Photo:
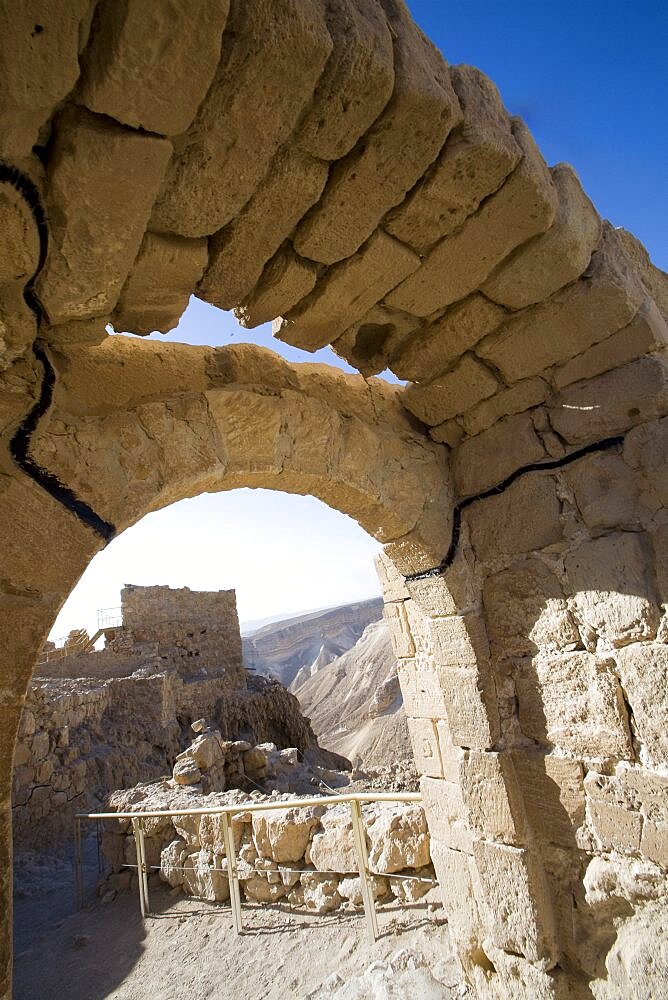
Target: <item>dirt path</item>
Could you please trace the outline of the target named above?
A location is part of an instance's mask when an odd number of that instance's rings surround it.
[[[245,934],[238,940],[233,934],[230,910],[173,894],[163,887],[151,891],[151,904],[156,914],[142,924],[136,895],[126,892],[107,904],[95,902],[82,912],[63,916],[63,892],[46,892],[40,899],[18,900],[14,1000],[184,1000],[231,998],[235,1000],[301,1000],[336,972],[348,985],[345,995],[357,998],[389,996],[417,1000],[426,995],[398,982],[412,973],[395,976],[389,971],[363,975],[372,962],[385,963],[402,948],[430,969],[422,974],[436,979],[434,996],[447,1000],[462,995],[457,988],[457,974],[449,953],[447,930],[442,909],[428,906],[428,900],[405,910],[395,904],[379,908],[380,939],[371,947],[367,942],[363,915],[349,913],[315,916],[276,906],[244,907]],[[393,980],[386,991],[371,984],[384,975]],[[404,963],[411,958],[404,954],[397,962]]]

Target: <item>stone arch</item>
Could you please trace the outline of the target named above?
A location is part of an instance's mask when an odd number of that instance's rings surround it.
[[[147,23],[140,0],[119,6],[102,0],[91,21],[86,2],[39,18],[43,30],[35,44],[33,4],[2,21],[5,42],[16,57],[0,87],[0,232],[10,235],[0,272],[1,500],[7,557],[0,590],[5,615],[2,760],[6,767],[33,649],[85,563],[102,542],[96,527],[124,523],[173,497],[243,475],[288,488],[301,459],[302,485],[354,511],[387,542],[386,595],[431,811],[441,883],[458,921],[454,935],[480,995],[585,996],[594,971],[586,949],[572,946],[574,911],[560,883],[585,885],[557,863],[572,846],[536,833],[535,796],[557,797],[579,839],[571,853],[594,862],[612,851],[665,869],[667,816],[660,811],[665,721],[642,676],[664,677],[665,503],[666,326],[668,283],[632,236],[601,221],[569,166],[547,167],[523,122],[509,117],[492,82],[472,67],[450,67],[413,23],[402,0],[210,1],[195,23],[185,1]],[[518,599],[527,572],[546,607],[560,608],[559,663],[580,656],[572,681],[607,676],[608,702],[632,734],[604,761],[561,744],[542,704],[545,725],[525,722],[546,692],[495,650],[509,619],[522,639],[540,634],[545,614]],[[410,385],[392,392],[320,373],[299,375],[249,352],[184,352],[104,338],[106,321],[141,332],[172,329],[194,290],[250,327],[273,319],[278,338],[309,351],[329,343],[366,377],[389,367]],[[276,450],[256,467],[222,468],[235,433],[228,416],[241,405],[275,431]],[[94,518],[83,521],[14,462],[21,428],[34,461],[64,484]],[[588,591],[636,598],[645,633],[622,629],[619,602],[585,602]],[[538,754],[551,784],[521,787],[532,753]],[[313,441],[317,436],[337,453],[338,493]],[[462,531],[451,566],[431,576],[447,552],[457,511]],[[108,487],[114,468],[128,478],[125,512]],[[520,607],[509,617],[493,594],[506,580]],[[170,466],[170,441],[193,457],[179,471]],[[377,448],[389,461],[371,477],[363,467]],[[284,419],[304,432],[291,452]],[[7,785],[3,784],[2,843],[7,843]],[[624,578],[620,551],[639,569]],[[536,464],[573,462],[541,473]],[[505,484],[501,497],[475,499]],[[495,806],[480,815],[480,794]],[[567,639],[569,613],[579,636]]]

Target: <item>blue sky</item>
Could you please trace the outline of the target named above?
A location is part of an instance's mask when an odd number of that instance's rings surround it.
[[[668,2],[643,0],[497,0],[408,0],[413,16],[451,63],[475,64],[495,81],[510,112],[526,119],[548,163],[571,162],[601,215],[631,230],[644,242],[656,264],[668,270],[668,127],[666,103],[668,92]],[[291,613],[371,596],[379,591],[371,559],[379,546],[352,521],[313,499],[241,489],[229,494],[206,495],[146,517],[95,558],[54,625],[54,637],[85,624],[94,628],[96,608],[118,605],[122,583],[159,583],[203,589],[236,588],[241,620]],[[272,340],[269,327],[247,332],[239,327],[232,316],[193,299],[178,328],[164,339],[189,343],[217,345],[248,341],[270,347],[291,361],[322,361],[351,370],[327,348],[312,356]]]

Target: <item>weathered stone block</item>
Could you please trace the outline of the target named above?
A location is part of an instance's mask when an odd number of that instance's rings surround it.
[[[485,430],[502,417],[522,412],[543,402],[548,396],[549,388],[546,382],[540,378],[534,378],[519,382],[507,389],[503,389],[461,416],[461,421],[466,432],[470,435],[475,435]]]
[[[464,122],[449,138],[435,166],[411,193],[404,203],[390,214],[386,224],[387,231],[422,253],[442,237],[452,232],[477,209],[482,199],[496,191],[517,164],[522,154],[512,134],[510,122],[496,87],[487,77],[474,67],[459,66],[451,68],[451,79],[464,114]]]
[[[468,813],[468,822],[477,834],[488,840],[496,840],[515,845],[524,843],[525,827],[524,812],[512,761],[508,753],[482,752],[470,749],[460,763],[461,790]]]
[[[459,496],[473,495],[502,482],[517,469],[546,458],[544,445],[536,434],[530,414],[526,413],[505,418],[480,434],[466,440],[457,448],[454,457],[454,472]]]
[[[561,540],[560,503],[556,493],[554,478],[544,473],[531,473],[517,480],[498,497],[491,497],[473,504],[464,515],[469,524],[472,544],[478,558],[490,561],[502,555],[517,554],[546,547]]]
[[[370,311],[343,334],[331,346],[335,353],[346,360],[366,377],[383,372],[389,365],[389,360],[420,324],[418,318],[377,304]]]
[[[298,144],[313,156],[323,160],[338,160],[350,151],[387,105],[393,91],[394,74],[392,37],[381,6],[368,4],[360,0],[334,0],[327,6],[327,26],[333,41],[333,49],[316,89],[313,101],[299,125]]]
[[[211,85],[168,170],[163,190],[154,210],[151,228],[187,236],[209,235],[227,225],[243,207],[263,180],[278,149],[287,141],[313,95],[318,80],[332,50],[332,41],[326,25],[324,6],[316,0],[249,0],[233,6],[223,39],[221,59]]]
[[[437,840],[451,848],[462,851],[470,855],[473,850],[473,834],[468,824],[467,813],[460,786],[456,783],[436,778],[423,776],[420,780],[420,788],[430,833]]]
[[[522,149],[523,157],[513,172],[498,191],[484,202],[476,214],[470,217],[458,231],[444,238],[429,254],[418,272],[404,281],[386,298],[389,305],[421,316],[426,316],[447,305],[465,297],[480,286],[496,266],[518,246],[550,226],[556,213],[557,197],[547,168],[532,138],[523,123],[515,120],[512,133]]]
[[[668,700],[666,696],[668,689],[668,646],[658,643],[643,645],[634,644],[616,651],[615,656],[621,680],[633,713],[633,719],[639,738],[645,746],[651,763],[655,765],[664,764],[668,758]]]
[[[468,854],[453,849],[432,835],[430,849],[448,922],[456,948],[464,950],[474,950],[482,940],[485,933],[480,916],[474,890],[474,880],[475,862]]]
[[[409,385],[402,394],[402,400],[407,409],[425,423],[431,426],[438,424],[463,412],[482,400],[494,394],[499,386],[497,380],[490,370],[470,354],[466,354],[458,364],[449,372],[424,385]]]
[[[209,265],[200,285],[200,289],[207,301],[224,309],[230,309],[251,295],[262,275],[263,269],[306,212],[319,198],[327,178],[328,166],[288,144],[279,151],[269,167],[268,174],[241,211],[230,223],[209,239]]]
[[[116,305],[124,283],[136,257],[171,149],[169,141],[123,129],[80,109],[66,108],[57,121],[48,171],[47,208],[50,220],[50,235],[47,259],[37,283],[38,296],[52,324],[72,319],[105,315]]]
[[[464,747],[486,749],[493,744],[499,733],[499,721],[493,685],[489,676],[476,669],[439,669],[438,673],[440,685],[443,690],[446,712],[453,744]]]
[[[550,171],[559,198],[557,213],[551,228],[519,249],[509,262],[503,264],[484,284],[483,291],[490,299],[513,310],[517,310],[546,299],[564,286],[577,279],[586,270],[601,234],[601,222],[591,202],[584,193],[574,170],[568,164],[559,164]]]
[[[463,301],[455,304],[440,318],[424,326],[411,337],[392,355],[390,367],[399,378],[418,382],[429,381],[449,368],[466,351],[499,326],[506,315],[503,310],[480,295],[474,294]]]
[[[443,777],[443,771],[435,722],[430,719],[407,718],[408,729],[411,741],[416,768],[420,774],[436,778]]]
[[[632,427],[664,415],[668,409],[668,373],[665,360],[661,355],[650,355],[615,370],[584,382],[577,383],[557,396],[548,406],[550,421],[555,431],[569,442],[574,444],[594,441],[622,433]]]
[[[640,506],[640,491],[642,480],[619,455],[611,452],[599,452],[583,458],[564,469],[564,474],[574,492],[578,510],[587,527],[594,533],[617,528],[636,531],[641,526],[643,510]]]
[[[544,873],[532,852],[514,847],[482,841],[476,841],[473,850],[484,903],[483,914],[486,920],[489,935],[496,946],[505,950],[521,954],[532,962],[544,960],[553,965],[557,955],[553,914]]]
[[[668,506],[668,419],[663,418],[640,426],[627,433],[623,447],[623,460],[641,475],[650,485],[650,490],[644,490],[643,501],[649,509],[657,509],[659,505]],[[654,495],[648,496],[651,491]]]
[[[477,346],[476,353],[494,364],[509,383],[536,375],[553,365],[565,362],[628,324],[644,301],[646,293],[611,227],[606,225],[602,243],[592,256],[590,265],[582,278],[556,293],[546,302],[531,306],[509,319],[502,328]]]
[[[646,249],[638,239],[624,228],[620,227],[616,230],[621,243],[625,251],[637,269],[643,283],[654,300],[664,318],[668,321],[668,274],[654,265]]]
[[[298,257],[286,243],[266,266],[258,283],[248,298],[234,309],[234,314],[241,326],[248,328],[256,327],[290,311],[313,290],[317,280],[317,269],[315,265]]]
[[[610,337],[596,344],[555,371],[552,376],[556,388],[562,388],[576,382],[591,378],[626,364],[645,354],[665,348],[668,344],[668,325],[651,299],[647,298],[629,324]]]
[[[433,644],[433,650],[436,664],[440,667],[451,668],[473,668],[489,663],[489,647],[484,622],[480,616],[470,614],[462,616],[439,617],[428,620]]]
[[[413,656],[415,652],[415,646],[413,641],[404,603],[400,602],[397,603],[386,603],[382,611],[389,628],[393,648],[396,658],[407,659]]]
[[[374,559],[374,564],[381,586],[383,597],[386,602],[393,602],[404,601],[410,597],[404,577],[399,574],[390,559],[381,551]]]
[[[517,750],[511,753],[526,815],[534,836],[541,841],[571,848],[576,847],[576,833],[584,821],[585,809],[585,798],[583,780],[583,769],[580,762],[566,757]]]
[[[584,543],[566,556],[565,567],[574,596],[575,605],[580,618],[603,639],[613,646],[621,646],[635,640],[655,637],[661,616],[653,581],[648,565],[650,553],[647,540],[641,533],[617,532]]]
[[[459,104],[450,82],[447,67],[441,55],[416,27],[404,5],[388,0],[384,5],[394,44],[394,88],[390,102],[365,135],[364,141],[345,158],[334,166],[320,203],[301,224],[294,238],[295,249],[303,256],[330,265],[355,253],[376,228],[387,210],[398,204],[436,158],[449,132],[462,119]]]
[[[387,291],[419,266],[419,259],[413,252],[379,230],[354,256],[326,272],[308,297],[295,309],[275,322],[273,327],[274,337],[305,350],[314,351],[334,340],[370,310]]]
[[[612,670],[612,661],[600,659],[589,653],[575,652],[559,655],[543,655],[519,661],[515,675],[515,684],[519,705],[519,718],[522,731],[530,738],[541,744],[552,744],[579,756],[630,758],[632,754],[628,724],[620,687]]]
[[[203,272],[207,262],[207,243],[205,239],[189,239],[146,232],[136,260],[121,292],[120,298],[112,315],[112,321],[117,329],[140,334],[148,334],[155,330],[166,333],[176,327]]]
[[[460,783],[460,770],[466,751],[459,747],[454,745],[450,731],[450,727],[446,718],[436,720],[436,728],[441,761],[443,768],[443,776],[448,782]]]
[[[81,93],[83,103],[95,112],[106,115],[134,128],[166,135],[180,134],[188,128],[211,83],[220,57],[221,39],[229,11],[230,0],[199,0],[194,4],[189,0],[154,0],[149,7],[141,0],[126,0],[122,3],[106,0],[97,4],[89,45],[84,54]]]
[[[39,129],[48,119],[58,104],[74,87],[80,72],[78,54],[90,7],[89,0],[73,0],[65,6],[48,4],[41,0],[22,0],[21,4],[6,4],[0,12],[0,36],[3,40],[0,56],[0,157],[13,161],[29,155],[38,138]]]
[[[488,634],[494,654],[501,658],[532,655],[541,649],[564,650],[579,644],[579,633],[567,606],[558,577],[539,559],[528,559],[485,579],[483,597]]]
[[[429,719],[446,717],[445,692],[441,686],[439,676],[432,664],[422,658],[416,660],[400,661],[398,665],[398,672],[404,705],[407,716]]]
[[[599,848],[605,851],[619,851],[623,853],[637,853],[640,849],[643,819],[639,813],[634,812],[599,801],[590,801],[588,809],[589,816]]]

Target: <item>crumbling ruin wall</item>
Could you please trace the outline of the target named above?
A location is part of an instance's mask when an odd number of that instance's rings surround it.
[[[615,914],[634,911],[618,940],[628,942],[648,911],[626,866],[657,865],[666,832],[652,791],[666,766],[663,599],[665,498],[666,324],[668,284],[631,236],[601,221],[569,166],[547,167],[523,122],[509,117],[492,82],[472,67],[450,67],[416,27],[401,0],[214,1],[197,20],[186,2],[146,19],[144,3],[75,3],[64,13],[29,0],[0,14],[8,58],[0,68],[0,359],[0,473],[2,681],[0,867],[3,912],[9,913],[11,761],[21,708],[35,659],[62,602],[93,555],[109,538],[153,509],[204,491],[253,485],[312,494],[354,517],[379,540],[402,578],[385,595],[398,630],[402,682],[406,704],[416,698],[416,756],[425,776],[428,817],[454,941],[480,996],[570,997],[604,990],[586,950],[610,953],[617,971]],[[192,349],[105,336],[106,323],[140,332],[172,329],[193,291],[252,326],[273,319],[278,337],[309,351],[330,343],[366,376],[388,367],[411,384],[402,388],[340,375],[320,366],[290,366],[253,348]],[[554,771],[540,795],[568,817],[571,833],[541,835],[531,790],[514,795],[536,763]],[[530,599],[506,614],[495,576],[510,572],[514,594],[531,584],[547,609],[567,605],[556,633]],[[499,793],[498,807],[479,816],[477,789]],[[598,912],[603,938],[580,926],[590,907]],[[628,959],[638,975],[649,975],[650,963],[631,948]],[[10,947],[5,939],[1,994],[9,990]],[[585,820],[580,819],[578,767],[585,790]],[[433,749],[437,732],[456,760]],[[589,885],[605,861],[611,876]],[[656,486],[635,496],[631,480]],[[626,770],[645,790],[629,792]],[[628,981],[609,989],[631,996]]]

